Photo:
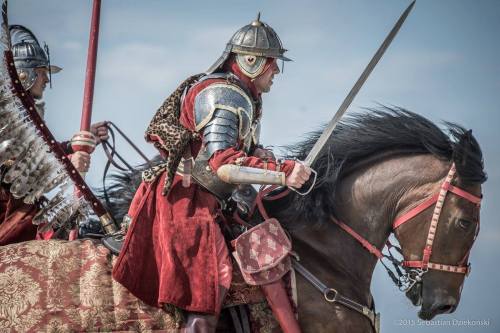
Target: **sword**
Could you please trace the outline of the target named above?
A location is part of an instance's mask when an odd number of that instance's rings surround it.
[[[415,4],[416,0],[414,0],[402,14],[379,48],[366,67],[345,99],[316,142],[304,161],[303,164],[309,167],[316,161],[328,141],[332,136],[333,132],[340,120],[347,110],[353,100],[385,52],[397,34]],[[311,187],[304,195],[310,192],[310,191],[314,185],[314,181]]]

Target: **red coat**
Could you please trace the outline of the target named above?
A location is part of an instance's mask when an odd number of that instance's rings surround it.
[[[32,224],[32,220],[38,211],[37,205],[29,205],[24,203],[22,199],[15,199],[10,192],[6,185],[0,183],[0,246],[7,245],[13,243],[21,242],[35,239],[37,231],[37,226]]]
[[[215,313],[218,288],[217,262],[214,232],[220,211],[219,203],[214,196],[193,182],[187,189],[182,186],[182,177],[177,175],[167,196],[161,195],[165,173],[151,184],[142,183],[135,195],[129,211],[132,221],[122,250],[113,270],[113,277],[133,293],[138,298],[151,305],[160,306],[164,302],[189,311]],[[189,90],[182,106],[180,120],[185,127],[194,130],[194,122],[193,103],[197,93],[210,84],[223,81],[219,79],[210,79],[202,82]],[[246,157],[245,153],[232,148],[222,151],[216,152],[209,162],[214,171],[223,164],[233,163],[237,158]],[[248,157],[243,161],[243,165],[264,168],[264,161],[255,157]],[[281,167],[288,176],[295,164],[290,160]],[[194,142],[191,146],[192,155],[196,157],[202,142]],[[273,162],[268,162],[267,168],[273,171],[277,165]]]

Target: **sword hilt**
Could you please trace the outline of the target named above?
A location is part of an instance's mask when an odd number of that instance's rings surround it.
[[[311,172],[314,176],[313,175],[313,180],[309,188],[304,192],[300,192],[299,190],[292,187],[289,187],[289,189],[293,191],[302,196],[304,196],[308,194],[312,191],[315,186],[317,179],[317,171],[313,170],[315,169],[310,168]]]

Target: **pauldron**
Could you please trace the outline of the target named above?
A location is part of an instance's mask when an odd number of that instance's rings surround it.
[[[203,131],[203,142],[210,156],[217,151],[226,149],[230,147],[236,147],[248,152],[253,142],[258,141],[258,121],[255,117],[255,112],[253,102],[245,91],[237,85],[227,82],[223,82],[210,85],[198,93],[194,100],[195,128],[197,132]],[[243,147],[238,147],[238,142],[243,142]]]

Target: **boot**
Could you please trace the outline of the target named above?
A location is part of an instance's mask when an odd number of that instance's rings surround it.
[[[301,331],[298,322],[296,318],[289,300],[288,295],[281,279],[277,281],[269,284],[261,285],[261,287],[268,302],[268,303],[272,310],[275,317],[279,321],[280,326],[284,333],[300,333]]]
[[[205,314],[188,312],[185,325],[181,330],[182,333],[215,333],[217,325],[222,304],[227,291],[227,289],[219,285],[219,296],[217,302],[217,307],[218,315],[213,315]]]
[[[211,333],[215,332],[218,320],[218,316],[205,314],[192,313],[188,313],[186,322],[184,328],[180,331],[183,333]]]

